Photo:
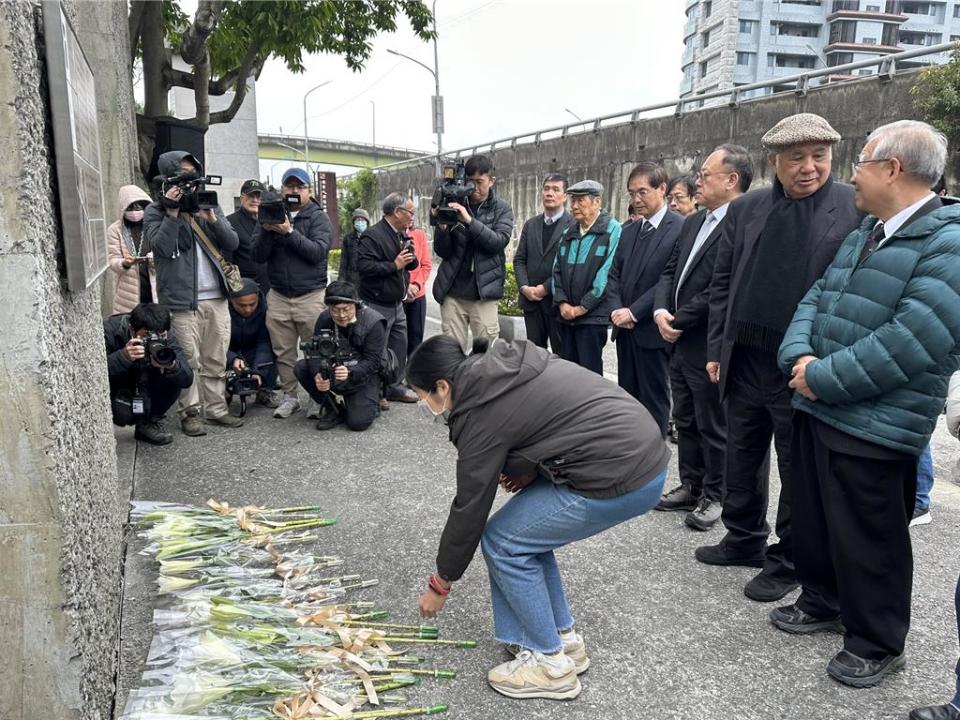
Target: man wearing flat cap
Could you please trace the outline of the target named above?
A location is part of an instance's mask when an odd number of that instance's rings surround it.
[[[560,356],[599,374],[603,373],[602,351],[607,339],[607,328],[611,312],[615,309],[607,290],[608,277],[619,242],[622,227],[610,214],[602,209],[602,184],[592,180],[585,180],[568,187],[567,194],[571,199],[571,214],[575,222],[565,227],[558,243],[553,275],[553,301],[559,310]]]
[[[803,112],[783,119],[761,138],[775,173],[773,186],[748,193],[730,204],[719,243],[710,294],[706,372],[718,386],[727,411],[726,492],[721,518],[727,532],[719,544],[697,548],[696,557],[701,562],[714,565],[735,565],[758,568],[762,571],[745,585],[744,594],[761,603],[778,600],[797,586],[790,528],[790,466],[792,426],[792,390],[777,363],[777,351],[800,300],[832,261],[842,241],[860,223],[852,187],[834,182],[831,172],[832,147],[841,137],[822,116]],[[769,495],[769,457],[771,437],[775,444],[781,487],[776,523],[777,543],[766,546],[770,530],[766,518]]]

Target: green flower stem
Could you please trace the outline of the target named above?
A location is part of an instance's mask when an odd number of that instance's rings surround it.
[[[431,715],[443,713],[447,711],[448,705],[434,705],[428,707],[410,708],[385,710],[365,711],[355,712],[345,717],[354,720],[371,720],[383,718],[408,717],[418,715]]]
[[[393,636],[387,636],[381,639],[385,642],[429,644],[440,645],[451,645],[459,648],[470,649],[475,648],[477,644],[474,640],[453,640],[431,639],[408,638]]]

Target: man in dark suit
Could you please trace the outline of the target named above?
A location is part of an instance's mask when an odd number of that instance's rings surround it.
[[[629,393],[645,406],[666,436],[670,409],[668,378],[669,356],[666,343],[661,336],[653,319],[654,295],[658,281],[672,253],[684,219],[669,209],[665,199],[669,178],[662,166],[651,162],[641,162],[630,172],[627,184],[630,199],[642,218],[625,229],[610,274],[609,287],[614,309],[611,314],[618,355],[618,383]]]
[[[721,518],[728,532],[719,544],[697,548],[696,559],[707,564],[755,567],[763,570],[746,584],[744,594],[757,601],[776,601],[796,587],[790,528],[790,455],[792,427],[791,390],[776,361],[776,353],[798,303],[832,260],[842,241],[860,222],[852,187],[834,182],[831,175],[832,147],[841,137],[820,115],[804,113],[782,119],[762,138],[776,175],[773,186],[750,193],[730,204],[720,238],[710,294],[707,369],[712,381],[717,382],[727,412],[726,493]],[[766,547],[770,530],[766,518],[769,493],[768,467],[771,436],[776,448],[781,487],[776,525],[779,542]]]
[[[721,228],[730,203],[749,189],[753,176],[752,163],[747,150],[741,146],[725,144],[718,147],[706,158],[696,179],[697,201],[702,209],[685,219],[677,244],[656,289],[654,318],[663,339],[671,344],[670,386],[673,399],[673,419],[677,430],[680,485],[666,494],[657,506],[659,510],[689,511],[684,519],[687,525],[698,530],[709,530],[720,519],[724,490],[723,468],[726,445],[726,423],[717,385],[711,382],[706,372],[709,293]]]
[[[513,262],[519,294],[519,303],[523,311],[527,338],[540,347],[546,348],[549,339],[551,352],[560,355],[560,340],[556,308],[550,291],[553,266],[559,240],[566,227],[574,222],[572,216],[565,211],[567,181],[565,176],[558,174],[548,174],[544,180],[542,192],[542,201],[544,212],[528,220],[523,226]]]

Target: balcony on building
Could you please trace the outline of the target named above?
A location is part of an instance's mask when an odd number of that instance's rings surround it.
[[[821,24],[774,21],[770,23],[770,34],[769,45],[775,50],[788,50],[805,51],[809,46],[821,44],[819,38],[821,30]]]
[[[880,0],[833,0],[830,13],[827,17],[828,22],[840,18],[846,18],[856,20],[866,20],[901,23],[909,18],[902,12],[903,0],[888,0],[884,3]]]
[[[866,52],[872,54],[884,54],[898,51],[899,33],[899,25],[895,23],[884,23],[881,36],[877,37],[861,35],[858,31],[858,21],[850,19],[836,19],[831,22],[829,37],[825,52],[843,51]]]
[[[910,22],[924,24],[940,26],[943,24],[946,18],[946,6],[945,2],[909,0],[902,0],[901,5],[902,13],[907,16]]]

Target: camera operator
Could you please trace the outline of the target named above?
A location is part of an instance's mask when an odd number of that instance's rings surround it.
[[[170,312],[162,305],[143,303],[135,306],[129,314],[113,315],[103,322],[113,421],[118,426],[135,425],[135,438],[156,445],[169,444],[173,440],[164,423],[164,414],[176,401],[182,390],[193,384],[193,374],[185,354],[170,333]]]
[[[268,296],[267,324],[276,358],[284,398],[274,413],[274,417],[287,418],[300,408],[296,392],[297,380],[294,373],[299,341],[308,340],[319,315],[324,309],[324,289],[327,283],[327,255],[333,236],[333,227],[325,211],[311,195],[310,177],[302,168],[290,168],[283,174],[281,191],[284,196],[297,196],[298,201],[282,224],[260,224],[254,234],[254,259],[267,264],[271,287]]]
[[[244,278],[254,278],[265,295],[270,289],[270,283],[266,264],[255,260],[253,256],[253,236],[257,226],[259,208],[264,187],[261,182],[255,179],[251,179],[244,182],[240,190],[240,209],[229,215],[227,219],[239,237],[238,249],[231,254],[229,259],[236,264]]]
[[[182,345],[196,380],[177,401],[182,431],[189,436],[206,435],[200,416],[205,415],[206,423],[238,428],[243,421],[230,415],[225,400],[225,368],[230,326],[227,298],[228,285],[217,253],[236,251],[238,237],[219,209],[204,209],[194,212],[180,210],[192,192],[173,182],[159,201],[150,205],[145,212],[144,232],[154,254],[159,300],[171,310],[171,326]],[[157,166],[163,178],[168,180],[186,173],[203,176],[203,168],[194,157],[183,151],[172,151],[160,155]]]
[[[230,296],[231,337],[227,355],[227,369],[237,372],[249,367],[257,380],[259,387],[256,396],[257,403],[269,408],[276,408],[281,400],[277,396],[279,392],[275,390],[278,376],[275,357],[266,323],[267,303],[256,281],[251,278],[245,278],[243,288]]]
[[[336,281],[329,285],[326,298],[328,305],[316,322],[315,335],[319,336],[325,331],[332,333],[337,345],[336,357],[330,363],[332,367],[331,376],[325,378],[317,368],[317,361],[309,358],[298,361],[294,369],[298,382],[323,409],[316,426],[318,430],[328,430],[344,422],[350,430],[363,431],[370,427],[379,412],[380,370],[386,343],[387,320],[373,309],[362,305],[355,287],[346,282]]]
[[[458,222],[454,224],[438,223],[434,237],[434,250],[441,259],[433,289],[435,299],[441,305],[442,332],[457,339],[466,353],[468,330],[475,338],[486,338],[491,342],[499,336],[497,302],[503,295],[505,276],[505,249],[511,239],[514,223],[513,210],[507,202],[496,195],[493,187],[496,180],[492,162],[482,154],[468,158],[465,166],[466,174],[474,184],[474,190],[468,195],[468,206],[455,202],[448,202],[449,209],[456,210]],[[430,213],[437,215],[435,207]]]
[[[402,303],[407,294],[411,270],[418,268],[419,264],[413,244],[413,239],[406,234],[412,224],[415,212],[413,200],[396,191],[385,198],[382,205],[383,218],[360,236],[358,251],[358,265],[360,280],[359,295],[366,305],[384,317],[387,322],[388,346],[394,351],[402,374],[407,352],[407,322]],[[385,399],[411,403],[418,402],[415,393],[400,382],[385,389]]]

